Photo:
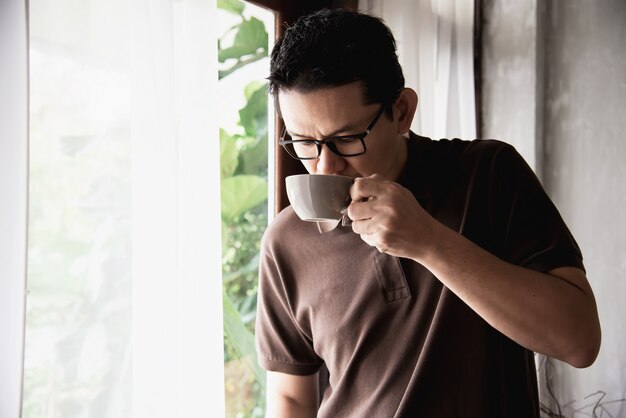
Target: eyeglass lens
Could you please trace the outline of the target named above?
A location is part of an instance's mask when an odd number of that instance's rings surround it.
[[[342,156],[360,155],[365,151],[363,142],[358,138],[342,138],[340,139],[333,139],[325,141],[324,144],[326,145],[335,153]],[[307,158],[312,159],[318,157],[322,147],[313,141],[301,140],[287,145],[288,151],[294,156],[298,158]]]

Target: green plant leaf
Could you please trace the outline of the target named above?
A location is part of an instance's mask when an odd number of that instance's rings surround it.
[[[218,50],[218,59],[220,63],[224,63],[227,59],[234,59],[241,60],[243,56],[255,54],[260,51],[264,51],[264,55],[267,55],[268,43],[268,36],[262,21],[254,17],[249,20],[245,20],[238,25],[238,30],[233,41],[233,45],[222,49]]]
[[[268,159],[268,147],[267,134],[262,138],[260,138],[252,144],[248,145],[241,149],[239,155],[240,161],[238,170],[242,174],[256,174],[267,173]]]
[[[246,328],[242,319],[228,295],[223,290],[224,320],[224,329],[226,338],[229,340],[241,359],[244,359],[247,365],[253,373],[256,379],[264,390],[266,385],[265,372],[258,364],[255,347],[254,337],[252,333]]]
[[[220,69],[218,72],[218,76],[219,80],[220,80],[248,65],[267,57],[267,51],[263,50],[261,52],[253,55],[251,55],[244,59],[238,61],[230,67],[226,69]]]
[[[220,129],[220,168],[221,178],[223,179],[227,177],[232,176],[237,168],[239,156],[239,151],[235,139],[227,133],[224,129]]]
[[[264,179],[258,176],[248,175],[238,175],[222,179],[221,184],[221,209],[222,219],[227,223],[231,222],[246,211],[253,208],[267,199],[268,188],[267,183]]]
[[[259,138],[267,134],[267,102],[268,98],[266,84],[263,84],[252,92],[249,97],[245,106],[239,111],[240,121],[247,135]]]
[[[262,49],[267,50],[268,46],[268,35],[265,29],[264,23],[260,20],[251,16],[250,20],[246,20],[241,23],[238,32],[235,36],[234,41],[235,45],[246,45],[252,53]]]
[[[217,8],[237,15],[241,15],[245,8],[244,2],[237,0],[217,0]]]
[[[244,87],[244,95],[247,101],[248,100],[249,100],[256,91],[262,88],[266,90],[267,88],[267,84],[260,81],[253,81],[249,83]]]
[[[223,279],[224,283],[228,283],[237,279],[241,276],[245,274],[254,272],[258,272],[260,255],[258,252],[247,264],[240,268],[236,271],[224,274]]]
[[[230,236],[227,224],[222,220],[221,223],[221,241],[222,253],[229,245],[229,236]]]
[[[231,46],[218,50],[218,59],[220,63],[223,63],[229,59],[235,59],[240,60],[243,56],[251,54],[248,47],[244,46],[236,45]]]

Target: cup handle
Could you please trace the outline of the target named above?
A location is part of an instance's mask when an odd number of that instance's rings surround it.
[[[347,226],[351,225],[352,221],[348,216],[347,213],[347,209],[350,204],[352,201],[350,196],[349,195],[344,205],[340,210],[341,215],[342,213],[341,224],[343,226]]]
[[[348,226],[352,224],[352,220],[348,217],[347,213],[347,209],[350,204],[352,201],[350,197],[348,197],[344,205],[339,212],[343,214],[341,221],[342,226]],[[366,197],[362,199],[361,198],[360,202],[365,202],[369,200],[370,199]]]

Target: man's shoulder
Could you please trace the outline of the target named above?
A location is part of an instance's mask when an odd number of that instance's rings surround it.
[[[515,152],[513,146],[503,141],[495,139],[477,139],[469,140],[457,138],[448,139],[443,139],[432,141],[433,147],[439,152],[444,155],[449,155],[457,157],[473,158],[489,156],[495,156],[501,152]]]
[[[269,224],[264,233],[262,239],[262,244],[265,249],[274,249],[282,247],[290,247],[300,240],[304,237],[315,233],[319,233],[315,223],[307,222],[300,220],[290,205],[279,212]]]
[[[263,235],[263,239],[273,241],[279,239],[283,235],[287,234],[295,227],[297,227],[298,218],[291,206],[288,206],[280,211],[268,225]]]
[[[444,138],[435,140],[414,134],[411,138],[413,146],[414,158],[430,165],[432,170],[438,167],[453,167],[460,168],[464,166],[471,167],[477,164],[492,163],[497,159],[507,161],[520,159],[521,157],[512,145],[500,140],[494,139],[477,139],[469,140],[457,138]]]
[[[511,145],[503,141],[495,139],[472,139],[472,140],[457,138],[449,138],[433,139],[423,136],[411,132],[410,137],[411,141],[420,152],[425,152],[435,156],[443,157],[448,156],[453,156],[457,157],[461,156],[474,157],[480,155],[491,155],[496,154],[502,151],[507,152],[515,152],[515,148]]]

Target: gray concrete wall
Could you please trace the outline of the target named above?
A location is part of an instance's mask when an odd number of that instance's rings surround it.
[[[626,397],[626,174],[624,167],[626,158],[626,3],[622,0],[596,1],[552,1],[547,11],[545,71],[546,81],[545,124],[545,155],[544,176],[545,186],[573,230],[583,251],[589,279],[596,294],[603,331],[603,344],[597,363],[587,370],[577,371],[561,366],[562,400],[577,399],[599,390],[606,390],[609,399]],[[619,412],[613,412],[614,416],[626,417],[626,404],[622,403]]]
[[[500,139],[513,145],[540,177],[542,150],[541,145],[543,102],[538,96],[543,92],[538,87],[542,82],[542,71],[537,71],[541,57],[537,42],[539,21],[536,0],[521,1],[483,0],[483,71],[482,104],[483,110],[482,137]]]
[[[562,405],[575,400],[561,412],[568,417],[585,415],[574,414],[574,410],[596,402],[601,395],[584,398],[599,391],[606,392],[604,407],[615,417],[626,417],[626,402],[605,403],[626,397],[626,171],[624,167],[626,156],[626,2],[622,0],[587,1],[583,0],[555,0],[545,3],[546,10],[537,9],[535,1],[520,2],[524,6],[505,0],[486,0],[485,38],[483,125],[484,136],[507,140],[531,155],[534,148],[544,185],[581,246],[589,279],[596,295],[603,332],[602,348],[596,363],[588,369],[579,370],[554,360],[554,392]],[[516,95],[517,80],[523,80],[527,90]],[[535,135],[521,126],[535,123]],[[582,410],[591,417],[592,406]],[[542,400],[551,405],[544,390]]]

